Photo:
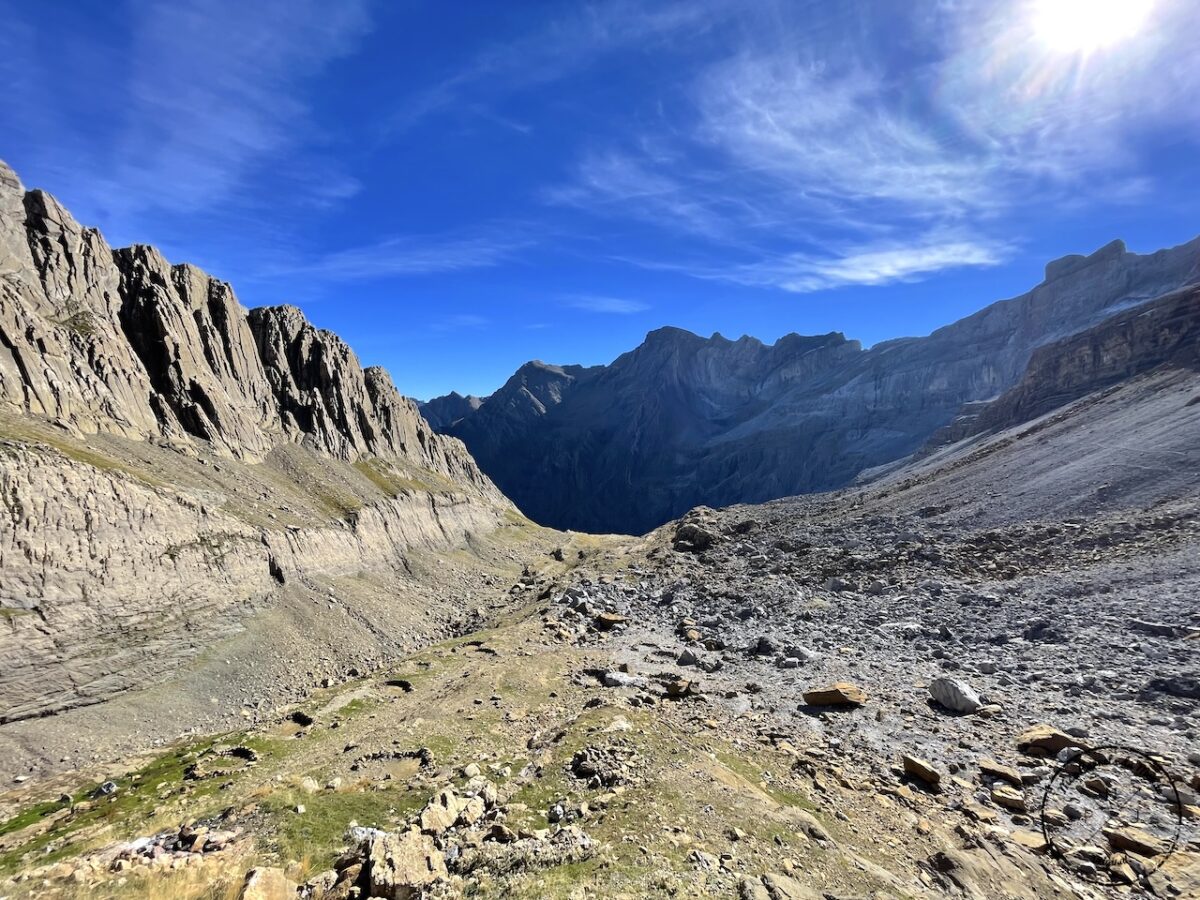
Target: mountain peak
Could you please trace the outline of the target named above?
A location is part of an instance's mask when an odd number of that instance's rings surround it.
[[[363,368],[354,352],[336,334],[314,327],[297,306],[283,305],[244,310],[229,285],[188,264],[171,265],[153,245],[138,244],[112,251],[97,231],[79,225],[51,195],[36,190],[21,194],[21,182],[8,166],[0,164],[0,271],[10,289],[0,292],[1,349],[18,364],[0,363],[0,408],[47,419],[72,434],[111,433],[134,439],[166,439],[174,446],[259,463],[284,443],[301,444],[315,452],[346,462],[374,456],[428,470],[486,495],[496,493],[461,448],[434,435],[381,369]]]
[[[25,190],[17,174],[4,160],[0,159],[0,190],[11,193],[23,194]]]
[[[1128,253],[1125,242],[1120,239],[1115,239],[1089,255],[1071,254],[1049,262],[1045,268],[1045,282],[1050,282],[1074,273],[1095,264],[1112,260],[1118,260]]]

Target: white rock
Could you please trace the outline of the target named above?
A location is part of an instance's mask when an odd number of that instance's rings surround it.
[[[938,677],[931,682],[928,689],[934,700],[946,709],[956,712],[968,714],[978,711],[982,705],[982,701],[978,694],[967,684],[962,680],[946,677]]]

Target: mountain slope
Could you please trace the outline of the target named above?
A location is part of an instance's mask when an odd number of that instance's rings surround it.
[[[1092,393],[1126,381],[1142,373],[1164,366],[1200,370],[1200,287],[1192,286],[1120,313],[1084,331],[1037,349],[1017,384],[995,400],[978,408],[946,428],[943,440],[955,440],[968,435],[997,430],[1019,424]]]
[[[437,434],[381,368],[365,368],[338,336],[312,326],[294,306],[243,310],[230,286],[188,265],[171,265],[151,246],[112,250],[97,231],[80,226],[49,194],[24,190],[12,171],[0,164],[0,607],[0,752],[15,766],[30,758],[49,766],[83,747],[114,746],[238,719],[258,708],[462,627],[474,616],[470,586],[513,564],[513,547],[539,539],[458,442]],[[39,722],[41,717],[153,690],[166,678],[169,703],[133,702],[139,712],[123,717],[100,712],[75,729]]]
[[[1016,383],[1037,348],[1088,328],[1109,316],[1200,279],[1200,240],[1149,255],[1132,254],[1117,240],[1089,256],[1071,256],[1047,265],[1045,282],[1024,295],[997,303],[925,337],[886,341],[867,350],[839,334],[811,337],[788,335],[770,347],[748,337],[733,342],[717,335],[707,340],[673,327],[652,332],[641,346],[608,365],[585,370],[538,365],[555,385],[555,403],[519,403],[514,399],[529,366],[473,412],[442,428],[463,440],[486,473],[532,518],[550,526],[602,532],[642,533],[693,506],[753,502],[846,485],[862,471],[909,456],[958,415],[964,404],[993,399]]]
[[[1197,896],[1200,868],[1194,726],[1200,707],[1194,649],[1200,626],[1200,371],[1196,366],[1194,289],[1116,316],[1034,355],[1019,389],[1061,405],[938,449],[858,488],[717,510],[700,508],[640,539],[572,534],[503,578],[471,585],[472,599],[496,612],[484,630],[422,650],[221,734],[193,735],[145,755],[0,792],[0,886],[13,897],[251,896],[269,874],[283,896],[673,897],[824,898],[1121,898],[1134,891],[1166,897]],[[1102,748],[1081,789],[1062,749]],[[75,709],[58,724],[91,725],[90,709]],[[322,607],[305,624],[324,628],[331,617]],[[855,702],[825,706],[831,690]],[[117,791],[103,798],[96,787],[110,779]]]

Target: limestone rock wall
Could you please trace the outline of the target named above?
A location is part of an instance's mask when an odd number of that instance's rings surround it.
[[[44,715],[146,686],[218,641],[245,628],[248,617],[276,604],[285,588],[319,591],[321,578],[380,574],[379,585],[403,576],[412,550],[449,551],[497,528],[512,507],[456,439],[437,435],[381,368],[365,368],[337,335],[314,327],[294,306],[244,311],[229,285],[189,265],[172,265],[149,245],[112,250],[96,230],[82,227],[49,194],[25,190],[14,173],[0,162],[0,723]],[[389,590],[376,587],[366,604],[390,623]],[[445,598],[427,600],[434,611]]]
[[[345,461],[375,455],[402,460],[501,503],[502,498],[457,440],[435,434],[411,400],[402,397],[383,370],[364,370],[352,350],[334,334],[313,327],[295,307],[284,306],[244,311],[230,286],[189,265],[170,265],[155,248],[140,245],[113,251],[97,231],[80,226],[51,196],[39,191],[26,192],[13,171],[0,162],[0,409],[45,417],[75,434],[110,433],[183,445],[200,441],[233,458],[259,461],[282,442],[293,442]]]
[[[0,718],[0,723],[49,713],[148,685],[243,626],[246,618],[271,605],[281,586],[361,573],[403,572],[405,555],[414,549],[443,550],[461,546],[470,534],[496,529],[502,510],[464,492],[409,491],[365,507],[336,525],[283,529],[256,528],[190,492],[150,486],[135,478],[72,459],[46,446],[0,441]]]
[[[1115,316],[1090,329],[1036,350],[1017,385],[978,411],[966,433],[972,434],[1005,428],[1032,419],[1093,392],[1104,389],[1166,364],[1200,370],[1200,288],[1192,287]]]

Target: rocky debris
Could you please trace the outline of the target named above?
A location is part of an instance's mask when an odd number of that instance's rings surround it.
[[[604,612],[597,615],[593,621],[595,627],[598,631],[607,632],[624,624],[629,620],[625,616],[612,612]]]
[[[1181,637],[1186,637],[1193,633],[1196,629],[1185,626],[1146,621],[1135,618],[1129,621],[1129,628],[1134,631],[1153,636],[1170,638]]]
[[[762,875],[762,883],[766,890],[770,900],[822,900],[821,894],[811,887],[790,876],[778,873]]]
[[[940,772],[931,764],[925,760],[909,754],[903,754],[902,759],[903,769],[906,774],[915,778],[932,788],[937,789],[940,785],[942,776]]]
[[[1181,675],[1151,679],[1147,685],[1147,690],[1176,697],[1193,700],[1200,700],[1200,675],[1192,673],[1187,673]]]
[[[462,811],[462,802],[453,789],[447,788],[438,793],[426,806],[420,815],[420,826],[422,831],[436,836],[445,831],[456,823]]]
[[[805,703],[812,706],[859,706],[866,703],[867,695],[854,684],[847,682],[838,682],[828,686],[809,690],[804,692],[803,697]]]
[[[938,677],[931,682],[928,689],[931,696],[936,702],[949,711],[964,714],[969,714],[977,712],[983,704],[978,694],[965,682],[960,679],[948,677]]]
[[[1107,829],[1103,831],[1104,836],[1115,850],[1133,852],[1143,857],[1150,858],[1164,854],[1170,849],[1170,842],[1147,832],[1143,828],[1130,827]]]
[[[598,746],[592,745],[577,751],[573,756],[569,764],[569,771],[573,777],[586,781],[589,787],[595,789],[615,786],[628,783],[631,779],[631,767],[636,759],[636,751],[629,747],[613,745],[607,746]]]
[[[409,900],[420,896],[424,889],[448,876],[444,853],[438,849],[431,838],[413,828],[398,834],[385,834],[374,837],[367,846],[364,872],[368,888],[367,896],[390,900]]]
[[[681,552],[692,552],[699,553],[710,549],[718,540],[717,535],[705,528],[699,523],[692,521],[684,521],[676,529],[673,542],[674,549]]]
[[[667,679],[663,684],[665,695],[670,698],[678,700],[699,695],[701,692],[699,682],[690,679],[680,678]]]
[[[93,790],[92,795],[94,798],[109,797],[115,794],[119,791],[119,787],[114,781],[104,781]]]
[[[1043,723],[1032,726],[1024,731],[1017,739],[1017,749],[1023,753],[1035,756],[1055,756],[1063,750],[1068,748],[1087,749],[1087,745],[1082,741],[1049,725]]]
[[[772,656],[779,652],[779,646],[777,642],[770,637],[764,635],[758,637],[748,651],[750,655],[763,656]]]
[[[1005,781],[1019,788],[1023,785],[1023,780],[1020,772],[1015,768],[1001,764],[989,758],[981,758],[979,762],[979,768],[982,775],[986,777]]]
[[[245,848],[248,838],[240,828],[230,828],[221,818],[182,825],[178,828],[109,845],[85,855],[80,862],[80,870],[88,869],[97,873],[107,870],[116,874],[136,869],[143,870],[171,869],[218,855],[239,853]],[[76,813],[85,811],[82,804],[75,804],[71,807]]]
[[[598,850],[594,841],[577,826],[565,825],[535,833],[517,832],[503,823],[504,811],[495,785],[480,774],[469,779],[462,796],[447,788],[431,799],[411,826],[394,831],[355,826],[346,831],[350,845],[329,872],[321,873],[299,888],[301,895],[333,899],[359,897],[363,900],[413,900],[434,896],[458,896],[479,877],[500,878],[522,872],[588,860]]]
[[[999,785],[993,788],[990,795],[993,802],[1005,808],[1019,812],[1027,812],[1027,805],[1023,794],[1019,791],[1006,785]]]
[[[614,688],[643,688],[649,685],[649,680],[644,676],[617,670],[605,670],[598,675],[601,683],[607,687]]]
[[[1013,830],[1009,836],[1010,840],[1028,850],[1035,853],[1042,853],[1048,850],[1049,846],[1043,834],[1039,832],[1035,832],[1019,828]]]
[[[384,750],[358,756],[350,765],[350,770],[355,772],[359,771],[372,762],[413,759],[417,760],[422,769],[431,769],[434,765],[434,754],[429,748],[422,747],[415,750],[402,749]],[[357,749],[357,745],[347,745],[344,752],[350,752]]]
[[[228,849],[244,839],[240,829],[223,829],[201,824],[181,826],[177,831],[166,831],[147,838],[139,838],[117,848],[114,857],[114,862],[124,860],[134,864],[147,864],[165,857],[182,857],[188,855],[219,853]]]
[[[1104,819],[1086,803],[1089,777],[1072,782],[1073,754],[1089,746],[1133,743],[1156,752],[1181,785],[1200,766],[1188,680],[1194,673],[1186,630],[1200,626],[1193,599],[1200,588],[1200,510],[1193,502],[1200,468],[1148,498],[1147,507],[1099,505],[1094,514],[1056,512],[1077,499],[1057,497],[1049,513],[1032,486],[1022,506],[975,456],[1018,448],[1041,456],[1039,484],[1056,477],[1061,436],[1041,442],[1007,435],[973,449],[847,492],[707,513],[704,525],[721,539],[701,554],[674,552],[672,525],[645,539],[645,556],[616,583],[586,587],[596,605],[617,608],[631,620],[616,647],[620,662],[662,684],[665,665],[681,680],[709,658],[722,664],[704,676],[704,704],[758,730],[759,740],[797,745],[794,767],[823,798],[845,786],[875,791],[882,807],[899,806],[914,813],[914,841],[954,826],[965,841],[1020,860],[1044,851],[1041,799],[1052,780],[1078,794],[1057,797],[1043,810],[1047,828],[1064,847]],[[871,701],[847,717],[810,701],[844,701],[832,685],[867,686]],[[912,780],[927,784],[913,761],[897,783],[898,748],[938,773],[938,791],[920,791]],[[1162,376],[1178,399],[1200,391],[1194,375]],[[1110,406],[1069,434],[1102,433]],[[957,482],[963,470],[993,493],[985,500]],[[1149,386],[1137,394],[1152,404],[1154,417],[1169,415]],[[1025,458],[1014,452],[1002,462],[1012,479]],[[1153,817],[1174,823],[1174,812],[1159,800]],[[1168,439],[1173,454],[1192,459],[1196,452]],[[1137,873],[1138,853],[1121,850],[1126,865]],[[1172,628],[1129,628],[1131,618]],[[1200,427],[1199,404],[1187,423],[1192,434]],[[998,896],[997,882],[974,896]],[[1106,878],[1108,849],[1095,871]],[[696,707],[695,727],[710,727]],[[1128,481],[1145,491],[1140,474]],[[1197,834],[1185,817],[1184,835]]]
[[[453,864],[453,870],[466,876],[486,872],[502,875],[540,869],[547,869],[584,861],[593,857],[598,849],[595,841],[577,826],[567,824],[544,836],[537,835],[519,836],[508,832],[512,839],[486,841],[481,844],[464,847]]]

